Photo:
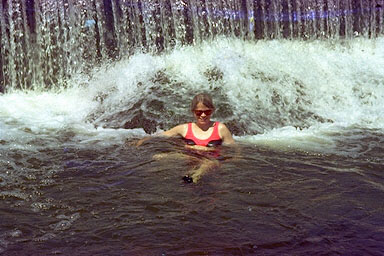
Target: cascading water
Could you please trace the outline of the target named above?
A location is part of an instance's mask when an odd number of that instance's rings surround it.
[[[37,88],[51,88],[65,85],[68,78],[80,72],[88,72],[101,63],[129,57],[138,49],[153,53],[166,51],[178,46],[188,44],[195,45],[222,35],[231,36],[252,41],[262,39],[330,39],[334,40],[351,39],[356,37],[373,38],[383,33],[383,19],[384,9],[382,0],[359,1],[351,0],[297,0],[281,1],[277,0],[197,1],[193,0],[187,1],[168,0],[164,1],[109,0],[101,1],[83,1],[65,0],[55,1],[13,0],[0,2],[1,24],[0,28],[1,42],[1,55],[0,86],[3,90]]]
[[[353,39],[367,40],[381,35],[383,31],[383,1],[303,1],[299,0],[283,1],[88,1],[15,1],[1,1],[1,85],[3,91],[36,89],[51,90],[81,84],[93,87],[94,101],[98,101],[99,107],[89,113],[87,120],[94,122],[96,126],[120,128],[143,128],[151,134],[159,127],[164,129],[186,119],[183,112],[176,110],[169,111],[169,117],[157,112],[170,100],[176,103],[176,109],[184,108],[188,97],[198,90],[204,90],[206,84],[215,89],[221,102],[238,103],[233,94],[240,88],[247,84],[238,99],[243,102],[247,96],[260,97],[255,91],[263,89],[263,105],[249,98],[236,113],[252,120],[260,120],[260,115],[249,113],[248,109],[260,108],[259,114],[264,115],[266,111],[276,114],[264,126],[262,122],[256,127],[237,122],[228,106],[220,106],[223,114],[221,118],[230,123],[232,130],[239,135],[259,133],[271,129],[285,126],[308,127],[313,119],[322,122],[335,120],[319,113],[311,107],[316,88],[325,86],[308,80],[305,73],[298,74],[288,69],[278,74],[261,66],[269,58],[260,59],[260,50],[269,52],[271,42],[263,43],[266,49],[257,49],[249,44],[265,39],[291,40],[297,44],[291,49],[287,48],[285,56],[280,61],[291,66],[294,57],[287,54],[298,45],[313,47],[319,44],[303,43],[318,40],[326,42],[330,45],[345,44],[347,48]],[[130,67],[120,64],[121,70],[110,68],[110,72],[131,72],[125,82],[119,74],[111,74],[117,78],[105,82],[101,70],[99,74],[96,69],[120,60]],[[194,49],[203,48],[200,52],[183,55],[189,63],[168,63],[167,59],[182,53],[180,49],[188,45]],[[218,42],[224,37],[245,40],[242,49]],[[188,69],[173,70],[165,65],[191,66],[202,65],[196,74],[188,73]],[[234,73],[230,71],[231,61],[242,63],[246,73]],[[220,45],[225,48],[232,47],[234,51],[216,49],[216,55],[206,59],[210,46]],[[302,65],[321,66],[321,60],[304,60],[304,55],[297,69]],[[139,51],[145,55],[150,66],[146,72],[142,69]],[[367,88],[353,89],[356,82],[352,77],[347,77],[348,90],[362,91]],[[326,75],[328,80],[336,79],[340,67],[335,67]],[[175,84],[188,92],[185,96],[171,88]],[[196,85],[190,85],[196,75],[200,77]],[[93,86],[102,82],[107,89]],[[214,62],[218,57],[224,60],[221,64]],[[335,60],[340,49],[331,54]],[[179,73],[186,73],[185,78],[180,79]],[[121,98],[122,93],[135,94]],[[313,74],[311,79],[322,79]],[[148,57],[152,54],[165,57]],[[322,44],[320,51],[327,51]],[[351,62],[345,58],[346,66]],[[99,81],[89,78],[97,76]],[[331,97],[340,97],[337,93]],[[150,109],[143,109],[147,104]]]
[[[0,5],[0,200],[0,254],[11,255],[283,255],[380,255],[384,253],[383,169],[384,131],[384,0],[153,0],[149,1],[125,0],[1,0]],[[189,158],[197,155],[186,150],[181,140],[154,137],[140,147],[135,146],[138,138],[193,120],[188,108],[192,97],[200,91],[210,92],[217,108],[212,118],[226,124],[237,141],[236,149],[225,145],[219,148],[219,167],[206,174],[197,185],[184,184],[180,178],[195,165]],[[180,158],[159,159],[153,156],[159,153],[176,153]]]

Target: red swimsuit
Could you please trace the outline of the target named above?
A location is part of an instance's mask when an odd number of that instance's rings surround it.
[[[219,128],[219,122],[215,122],[214,124],[213,131],[210,137],[204,140],[201,140],[195,137],[192,130],[192,123],[188,123],[188,127],[187,132],[184,138],[187,140],[187,144],[192,145],[197,145],[210,147],[214,146],[219,145],[221,144],[222,140],[219,135],[218,126]]]

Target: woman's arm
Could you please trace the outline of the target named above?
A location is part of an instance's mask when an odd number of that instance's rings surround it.
[[[225,124],[220,123],[219,130],[219,132],[223,141],[223,144],[235,144],[235,142],[230,131],[229,130],[226,126]]]
[[[238,160],[242,158],[242,155],[240,145],[236,143],[232,136],[231,132],[229,130],[224,124],[220,124],[221,126],[219,130],[221,136],[223,141],[223,144],[233,146],[235,147],[231,147],[234,149],[233,157],[229,159],[232,161],[235,160]]]
[[[186,132],[186,124],[182,124],[180,125],[179,125],[170,129],[159,134],[155,134],[155,136],[175,137],[179,136],[183,137]],[[141,139],[136,143],[137,148],[138,147],[151,138],[152,138],[152,136],[148,136]]]
[[[185,135],[186,131],[186,124],[182,124],[177,126],[169,130],[165,131],[160,134],[160,136],[173,137],[181,136],[182,138]]]

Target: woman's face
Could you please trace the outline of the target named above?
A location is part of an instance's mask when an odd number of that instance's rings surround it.
[[[203,103],[199,102],[193,112],[196,120],[196,123],[201,125],[205,125],[210,123],[210,119],[213,112],[213,109],[211,109],[204,105]]]

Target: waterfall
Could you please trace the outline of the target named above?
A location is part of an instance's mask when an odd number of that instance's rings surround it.
[[[298,40],[348,40],[356,37],[375,38],[383,34],[384,0],[207,0],[154,0],[150,1],[124,0],[46,0],[42,1],[32,0],[2,0],[0,4],[0,54],[0,92],[18,89],[27,90],[65,87],[68,79],[79,73],[87,73],[100,64],[126,58],[138,51],[149,52],[155,54],[188,44],[198,44],[221,35],[249,40],[285,39]]]

